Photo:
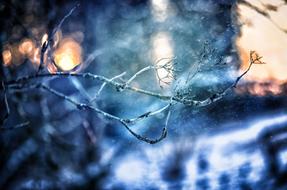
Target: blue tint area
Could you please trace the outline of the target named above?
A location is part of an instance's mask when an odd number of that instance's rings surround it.
[[[7,94],[11,112],[6,124],[11,126],[26,120],[30,122],[29,127],[15,130],[0,131],[0,189],[81,189],[126,190],[275,190],[287,189],[287,155],[286,151],[287,103],[286,92],[283,96],[239,94],[233,89],[220,100],[203,107],[183,103],[185,98],[196,101],[213,100],[236,80],[240,63],[235,41],[240,32],[240,25],[237,21],[236,0],[105,0],[86,1],[80,0],[79,12],[75,11],[61,28],[63,35],[73,34],[75,28],[83,33],[83,60],[87,60],[80,73],[90,73],[106,77],[108,81],[124,85],[115,87],[109,84],[104,87],[99,96],[96,96],[103,84],[103,80],[67,76],[63,78],[59,77],[44,78],[32,80],[31,85],[44,84],[65,95],[64,97],[54,92],[48,92],[40,88],[25,89],[25,92],[15,92],[9,89]],[[43,16],[38,21],[48,26],[49,31],[70,9],[75,2],[53,1],[31,1],[26,3],[6,6],[0,4],[0,9],[9,18],[18,15],[28,20],[25,9]],[[1,67],[0,80],[14,80],[31,72],[35,76],[35,69],[25,57],[25,63],[18,67]],[[128,121],[127,118],[137,118],[127,123],[134,132],[148,138],[155,139],[159,137],[166,123],[167,135],[161,142],[153,144],[144,142],[130,133],[121,122]],[[141,74],[127,86],[128,80],[138,71],[148,66],[158,66],[165,61],[170,62],[171,71],[153,69]],[[17,43],[15,35],[9,38],[10,24],[5,24],[6,32],[1,30],[1,42]],[[4,88],[1,87],[1,119],[5,114]],[[156,114],[153,113],[170,104],[170,108]],[[150,91],[154,94],[161,94],[166,98],[159,98],[155,95],[151,95],[145,91]],[[12,25],[18,22],[16,18],[11,20]],[[19,34],[22,30],[20,26],[15,29]],[[20,84],[19,89],[30,86]],[[24,67],[27,61],[29,68]],[[122,77],[114,78],[122,73]],[[172,104],[177,101],[182,103]]]

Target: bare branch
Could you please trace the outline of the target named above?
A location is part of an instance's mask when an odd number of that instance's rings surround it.
[[[199,59],[197,60],[195,64],[194,63],[190,72],[189,72],[187,77],[185,81],[185,85],[186,84],[192,80],[199,72],[204,62],[204,58],[209,54],[210,54],[210,50],[208,48],[208,41],[205,41],[203,45],[203,48],[200,50],[199,55]]]
[[[96,75],[89,73],[66,73],[62,72],[52,73],[47,73],[39,74],[23,77],[18,79],[5,82],[4,83],[5,85],[11,87],[9,88],[13,88],[13,85],[17,85],[29,82],[30,81],[38,78],[53,77],[76,77],[97,80],[101,81],[113,86],[117,89],[121,89],[121,90],[125,89],[139,93],[157,98],[163,100],[168,101],[171,99],[174,101],[184,104],[184,105],[200,107],[208,105],[222,98],[231,88],[235,88],[237,84],[241,79],[250,69],[252,65],[253,64],[264,63],[259,60],[263,57],[259,57],[254,51],[251,51],[250,56],[250,64],[247,70],[237,78],[233,84],[229,87],[223,91],[219,93],[217,93],[206,99],[201,101],[194,100],[189,97],[170,96],[164,95],[146,90],[130,86],[127,86],[126,83],[122,83],[116,82],[105,77],[100,75]],[[256,58],[252,58],[255,54],[257,56]],[[137,77],[131,77],[134,79]],[[145,68],[144,69],[146,72]]]
[[[162,83],[168,85],[170,84],[170,80],[168,79],[175,79],[175,74],[176,70],[174,68],[173,61],[177,58],[161,58],[163,59],[159,59],[155,64],[157,65],[156,72],[156,74],[158,81],[160,87],[163,88]],[[164,69],[166,72],[166,76],[163,77],[159,76],[159,71],[160,69]],[[160,64],[161,60],[162,61],[165,60],[169,60],[163,64]],[[169,80],[164,80],[167,79]]]
[[[124,87],[123,88],[130,85],[137,77],[147,71],[151,70],[155,70],[156,72],[157,77],[160,85],[162,87],[160,83],[162,83],[169,84],[162,79],[169,78],[175,78],[173,73],[175,70],[173,68],[172,61],[176,58],[162,58],[157,61],[156,62],[154,66],[148,66],[142,69],[137,72],[126,82]],[[168,75],[163,78],[160,77],[158,73],[159,68],[160,69],[164,69],[167,73],[167,74]],[[164,60],[169,60],[166,63],[162,64],[159,63]]]
[[[126,86],[130,85],[131,82],[137,77],[141,74],[147,71],[152,69],[156,69],[158,67],[156,66],[148,66],[140,70],[131,77],[125,84]]]
[[[62,26],[62,25],[66,19],[72,15],[72,14],[80,5],[78,2],[69,12],[69,13],[65,15],[59,23],[56,28],[54,28],[53,32],[50,38],[51,39],[53,38],[56,33]]]
[[[171,113],[171,109],[170,106],[168,112],[165,123],[165,127],[167,127]]]
[[[41,84],[38,84],[34,86],[29,86],[33,89],[34,88],[41,88],[48,91],[53,94],[67,101],[76,106],[77,109],[82,110],[90,110],[102,115],[107,118],[110,119],[115,120],[119,122],[134,136],[138,139],[148,143],[150,144],[154,144],[160,141],[166,137],[167,133],[166,128],[163,128],[162,132],[160,137],[156,139],[151,139],[138,134],[131,130],[126,121],[126,119],[123,119],[114,115],[108,113],[102,110],[91,106],[86,104],[80,103],[61,93],[45,85]]]
[[[139,93],[155,97],[164,100],[168,100],[172,97],[163,95],[153,92],[130,86],[126,86],[125,83],[121,83],[111,80],[106,77],[100,75],[96,75],[89,73],[73,73],[57,72],[55,73],[41,73],[33,75],[27,76],[13,80],[5,82],[3,83],[10,88],[14,88],[14,86],[19,86],[20,84],[24,84],[33,80],[41,78],[49,78],[56,77],[60,78],[67,77],[75,77],[88,79],[102,81],[100,82],[105,82],[110,85],[114,86],[116,89],[120,90],[125,89],[133,91]]]
[[[150,141],[152,140],[146,139],[140,139],[143,137],[136,137],[140,140],[142,140],[149,143],[150,144],[154,144],[159,142],[165,138],[166,138],[167,134],[167,128],[168,122],[170,117],[171,109],[170,109],[172,104],[171,103],[168,105],[171,105],[167,108],[169,109],[166,119],[164,128],[162,129],[162,133],[160,137],[157,139]],[[161,112],[164,110],[162,109],[160,110],[163,110],[159,112]],[[129,132],[133,133],[132,131]],[[127,128],[128,130],[130,129],[128,128]],[[135,133],[134,136],[136,135]]]
[[[261,59],[262,57],[258,55],[255,51],[250,51],[249,60],[250,58],[249,63],[249,65],[247,69],[238,77],[237,78],[233,84],[232,87],[235,88],[236,88],[237,85],[241,78],[248,73],[251,68],[252,65],[255,64],[265,64],[265,62],[262,62]]]
[[[45,90],[67,101],[76,106],[77,109],[82,110],[90,110],[102,115],[107,118],[120,122],[132,135],[138,139],[146,142],[152,144],[156,143],[160,141],[166,137],[167,133],[167,129],[166,129],[171,112],[171,107],[177,103],[181,103],[187,106],[201,107],[206,106],[223,98],[232,88],[236,88],[238,83],[248,72],[253,64],[262,64],[261,58],[256,52],[252,51],[250,53],[250,64],[246,71],[244,72],[238,77],[236,79],[233,84],[221,92],[214,94],[208,98],[204,100],[195,100],[189,95],[185,96],[175,95],[164,95],[154,92],[138,88],[131,86],[132,81],[136,79],[140,75],[145,72],[152,69],[156,70],[160,68],[166,69],[167,71],[172,72],[174,71],[170,61],[163,65],[149,66],[144,68],[137,72],[126,82],[118,82],[114,80],[123,76],[125,72],[112,78],[108,78],[103,76],[89,73],[67,73],[63,72],[49,73],[38,73],[34,75],[27,76],[13,80],[7,81],[3,81],[2,84],[4,91],[6,88],[17,90],[31,89],[40,88]],[[124,119],[114,115],[108,113],[98,108],[92,106],[92,105],[80,103],[73,99],[43,84],[31,85],[30,81],[31,82],[37,79],[44,78],[54,78],[52,77],[65,78],[63,77],[81,78],[93,80],[97,80],[103,82],[96,96],[99,96],[101,92],[106,85],[110,85],[121,91],[124,90],[128,90],[139,93],[166,101],[170,101],[170,103],[161,108],[153,111],[149,111],[144,113],[137,117],[129,119]],[[168,110],[164,128],[163,129],[160,137],[155,139],[151,139],[138,134],[132,130],[129,125],[135,124],[137,122],[149,117],[162,113],[167,110]]]
[[[168,109],[170,109],[171,106],[175,104],[170,103],[165,106],[161,108],[154,111],[149,111],[135,118],[129,119],[125,119],[125,122],[129,123],[133,123],[133,124],[143,119],[159,114],[163,112]]]
[[[261,59],[262,57],[258,55],[255,51],[250,51],[250,59],[248,68],[238,77],[236,79],[231,85],[221,92],[213,94],[213,95],[204,100],[201,100],[199,101],[186,98],[180,98],[180,101],[177,101],[187,105],[199,107],[203,107],[215,102],[223,98],[231,89],[236,88],[236,87],[238,83],[250,70],[253,64],[265,64],[265,62],[262,62]],[[174,98],[173,100],[175,100]]]
[[[44,60],[45,54],[49,47],[51,42],[52,42],[54,37],[56,33],[61,27],[65,20],[72,15],[72,14],[75,10],[75,9],[79,7],[79,4],[78,4],[72,8],[69,12],[69,13],[64,16],[59,23],[54,29],[52,32],[52,33],[47,40],[48,41],[46,41],[42,44],[40,58],[40,62],[39,67],[37,73],[40,73],[44,68]]]
[[[90,100],[90,103],[94,102],[100,95],[100,94],[103,90],[104,88],[107,84],[107,82],[103,82],[103,83],[96,94],[95,97]],[[124,72],[110,79],[109,81],[112,81],[116,79],[120,78],[126,74],[126,72]]]
[[[155,144],[161,141],[165,138],[166,138],[167,134],[167,130],[166,127],[163,128],[161,134],[161,136],[159,138],[155,139],[150,139],[142,136],[136,133],[130,129],[126,123],[122,123],[129,132],[138,139],[142,141],[146,142],[150,144]]]

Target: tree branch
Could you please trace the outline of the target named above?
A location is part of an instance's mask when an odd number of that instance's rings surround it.
[[[100,94],[103,90],[104,88],[107,84],[107,82],[103,82],[101,86],[95,96],[95,97],[90,100],[90,103],[94,102],[100,95]],[[124,72],[110,79],[109,81],[112,81],[116,79],[120,78],[126,74],[126,72]]]
[[[60,98],[65,100],[76,106],[77,109],[82,110],[90,110],[102,115],[105,117],[109,119],[115,120],[119,122],[135,137],[140,140],[141,140],[150,144],[154,144],[160,141],[166,137],[167,133],[165,126],[163,129],[160,137],[155,139],[151,139],[138,134],[131,130],[127,122],[130,119],[124,119],[114,115],[108,113],[102,110],[91,106],[87,104],[79,103],[76,101],[65,95],[64,94],[53,89],[48,86],[41,84],[37,84],[33,86],[31,86],[27,87],[32,89],[37,88],[41,88],[59,97]],[[158,111],[156,111],[153,115],[154,115],[160,112]]]
[[[125,89],[139,93],[157,98],[166,101],[172,100],[185,105],[190,106],[200,107],[208,105],[222,98],[230,89],[235,88],[238,83],[243,77],[243,76],[247,74],[253,64],[257,64],[264,63],[259,60],[263,57],[259,57],[257,53],[251,50],[250,55],[250,62],[249,66],[245,72],[238,77],[236,79],[234,83],[223,91],[219,93],[214,94],[208,98],[204,100],[194,100],[189,97],[185,97],[183,98],[179,96],[175,95],[176,96],[163,95],[159,93],[154,92],[126,85],[126,83],[115,82],[115,81],[103,76],[89,73],[67,73],[63,72],[49,73],[42,73],[24,77],[14,80],[4,82],[5,86],[10,87],[8,88],[13,88],[14,85],[19,86],[19,84],[24,84],[32,80],[40,78],[59,77],[59,78],[64,77],[75,77],[96,80],[100,81],[115,87],[117,90],[121,89]],[[146,67],[140,71],[136,73],[141,73],[147,70]],[[138,74],[136,74],[132,77],[133,81],[135,79]],[[252,58],[255,54],[256,58]]]
[[[79,4],[78,4],[72,8],[69,12],[69,13],[64,16],[56,27],[55,27],[48,39],[42,44],[40,58],[40,62],[39,67],[37,73],[40,73],[44,68],[44,60],[45,54],[53,40],[54,37],[56,33],[61,27],[65,20],[72,15],[72,14],[75,10],[75,9],[79,7]]]

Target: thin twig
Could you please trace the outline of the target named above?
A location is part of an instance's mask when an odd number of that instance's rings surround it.
[[[265,64],[265,62],[262,62],[261,59],[262,57],[258,55],[255,51],[250,51],[249,58],[249,65],[247,69],[238,77],[237,78],[233,84],[232,87],[235,88],[236,88],[236,87],[238,83],[244,75],[246,75],[250,70],[253,64]],[[255,59],[254,57],[255,55]]]
[[[139,121],[145,118],[153,116],[161,113],[170,108],[173,104],[170,103],[161,108],[154,111],[149,111],[137,117],[130,119],[125,119],[125,122],[130,123],[134,123]]]
[[[135,73],[125,84],[126,86],[130,85],[131,82],[137,77],[143,73],[149,70],[159,68],[156,66],[148,66],[144,68]]]
[[[236,87],[238,83],[250,70],[253,64],[265,64],[265,63],[261,61],[262,56],[261,58],[255,51],[250,51],[250,59],[248,68],[238,77],[236,79],[231,85],[221,92],[213,94],[213,95],[204,100],[197,101],[195,100],[183,98],[179,102],[183,103],[186,105],[194,106],[199,107],[203,107],[211,104],[223,98],[231,89],[236,88]],[[256,56],[255,57],[255,58],[252,57]]]
[[[131,77],[130,78],[125,84],[125,86],[129,86],[132,82],[133,81],[140,75],[145,72],[151,70],[155,70],[159,83],[162,82],[168,84],[162,80],[165,78],[174,78],[173,71],[174,73],[174,71],[173,67],[171,63],[175,58],[162,58],[157,61],[156,62],[154,66],[148,66],[142,69],[137,72]],[[165,69],[163,70],[167,71],[167,76],[166,76],[163,78],[160,77],[158,73],[159,68],[160,69]],[[166,63],[162,64],[159,63],[164,60],[169,60]]]
[[[167,131],[164,129],[163,129],[160,137],[156,139],[151,139],[143,136],[136,133],[132,130],[130,128],[126,122],[126,120],[116,116],[108,113],[104,111],[86,104],[76,102],[76,101],[65,95],[45,85],[41,84],[38,84],[34,87],[44,89],[57,96],[71,103],[77,107],[77,109],[82,110],[91,110],[99,114],[100,114],[109,119],[115,120],[119,122],[134,136],[138,139],[148,143],[150,144],[154,144],[160,141],[166,137]]]
[[[162,95],[161,94],[149,91],[134,87],[130,86],[126,86],[125,83],[121,83],[113,81],[106,77],[89,73],[69,73],[61,72],[58,72],[54,73],[41,73],[33,75],[23,77],[15,80],[11,80],[3,83],[10,88],[14,88],[14,86],[19,86],[19,84],[24,84],[32,80],[42,78],[59,77],[57,78],[66,77],[75,77],[88,79],[97,80],[102,82],[106,82],[108,84],[113,86],[117,89],[125,89],[133,91],[139,93],[155,97],[164,100],[168,100],[172,97],[168,96]]]
[[[160,87],[163,88],[162,83],[166,85],[170,85],[171,81],[170,83],[169,79],[174,79],[175,77],[175,73],[174,75],[175,69],[173,69],[173,61],[177,58],[175,57],[173,58],[163,58],[158,60],[155,64],[158,67],[154,68],[156,69],[156,74],[158,81]],[[162,77],[163,76],[159,76],[159,71],[160,69],[164,69],[166,72],[167,73],[166,76]],[[160,64],[161,60],[162,61],[165,60],[169,60],[163,64]],[[165,80],[166,79],[168,80]]]
[[[167,127],[171,113],[171,109],[170,106],[168,112],[165,123],[165,127]]]
[[[242,77],[248,73],[251,68],[253,64],[251,61],[247,69],[238,77],[237,77],[235,81],[232,85],[233,88],[236,88],[238,83],[241,79]]]
[[[167,130],[166,127],[163,128],[161,134],[162,135],[158,138],[154,139],[150,139],[146,137],[144,137],[138,134],[131,130],[125,122],[122,122],[122,123],[129,132],[138,139],[142,141],[146,142],[150,144],[155,144],[161,141],[165,138],[166,138],[167,134]]]
[[[72,8],[69,12],[69,13],[64,16],[59,23],[54,29],[55,30],[53,30],[51,35],[49,35],[49,38],[42,44],[40,58],[40,62],[39,67],[37,73],[40,73],[44,68],[44,60],[45,54],[54,38],[54,37],[56,33],[62,26],[62,25],[67,18],[70,17],[75,10],[75,9],[79,7],[79,4],[78,4]]]
[[[249,68],[242,74],[238,77],[232,85],[222,92],[221,93],[217,93],[208,98],[204,100],[199,101],[188,98],[181,98],[176,96],[172,96],[164,95],[146,90],[130,86],[125,85],[125,83],[121,83],[111,80],[106,77],[89,73],[66,73],[62,72],[50,73],[42,73],[34,75],[23,77],[18,79],[5,82],[4,83],[5,85],[10,87],[13,88],[13,84],[14,85],[18,86],[20,84],[24,84],[32,80],[40,78],[51,77],[76,77],[101,81],[113,86],[117,89],[125,89],[157,98],[163,100],[168,101],[171,99],[174,101],[190,106],[193,106],[200,107],[208,105],[220,99],[226,94],[229,89],[234,88],[235,88],[237,84],[241,79],[250,69],[254,61],[259,61],[257,60],[253,60],[250,64]]]
[[[100,94],[103,90],[104,88],[107,84],[107,82],[103,82],[101,86],[95,96],[95,97],[90,100],[90,103],[94,102],[100,95]],[[124,72],[110,79],[109,81],[112,81],[116,79],[120,78],[126,74],[126,72]]]
[[[28,88],[34,89],[35,88],[41,88],[48,91],[53,94],[69,102],[74,105],[80,110],[91,110],[109,119],[115,120],[119,122],[134,136],[138,139],[146,142],[152,144],[156,143],[160,141],[166,137],[167,133],[166,127],[170,116],[171,111],[170,110],[171,106],[178,102],[183,104],[189,106],[199,107],[206,106],[214,102],[219,100],[226,95],[229,90],[236,87],[236,86],[243,76],[247,74],[253,64],[263,63],[260,56],[253,51],[250,51],[250,64],[246,71],[242,73],[239,77],[237,77],[233,84],[227,88],[223,91],[215,94],[204,100],[194,100],[189,96],[172,96],[164,95],[146,90],[130,86],[131,82],[137,78],[141,74],[151,69],[156,69],[160,68],[169,69],[173,68],[169,65],[148,66],[142,69],[136,73],[126,82],[117,82],[113,80],[118,78],[126,73],[123,73],[110,79],[106,77],[89,73],[67,73],[63,72],[49,73],[38,73],[34,75],[24,77],[13,80],[7,81],[3,81],[2,85],[5,92],[6,88],[18,90]],[[113,86],[118,90],[124,90],[124,89],[132,91],[157,98],[162,100],[169,101],[171,102],[167,105],[154,111],[149,111],[135,118],[129,119],[124,119],[114,115],[108,113],[100,109],[87,104],[83,104],[78,102],[67,96],[43,84],[31,85],[30,82],[36,79],[43,78],[47,78],[58,77],[60,78],[65,77],[72,77],[96,80],[103,82],[102,86],[98,92],[99,95],[106,84]],[[163,129],[160,137],[156,139],[150,139],[136,133],[130,129],[129,124],[133,124],[145,118],[147,118],[163,112],[168,109],[169,110],[166,119],[165,125]]]
[[[64,16],[59,23],[56,28],[54,28],[53,32],[50,38],[51,40],[56,33],[62,26],[62,25],[67,18],[70,17],[75,10],[76,9],[81,5],[78,3],[69,11],[69,13]]]

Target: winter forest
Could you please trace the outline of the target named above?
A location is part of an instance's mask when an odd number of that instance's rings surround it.
[[[0,51],[0,190],[43,190],[72,189],[112,190],[287,190],[287,0],[81,0],[77,1],[49,0],[1,0],[0,5]]]

